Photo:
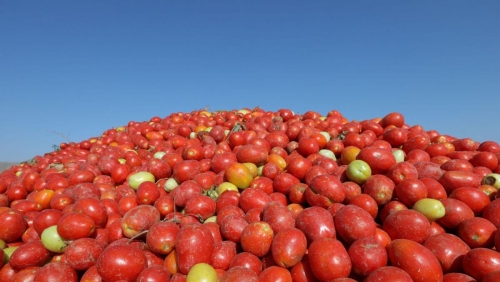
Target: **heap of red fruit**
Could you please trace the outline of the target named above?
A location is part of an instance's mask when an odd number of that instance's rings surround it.
[[[274,281],[500,281],[500,200],[496,190],[500,188],[500,145],[493,141],[477,142],[469,138],[457,138],[415,125],[407,125],[402,114],[394,112],[371,120],[348,120],[336,109],[323,116],[313,110],[297,115],[287,108],[272,112],[257,108],[230,111],[177,113],[107,130],[101,136],[75,143],[62,143],[58,149],[0,173],[0,281]]]

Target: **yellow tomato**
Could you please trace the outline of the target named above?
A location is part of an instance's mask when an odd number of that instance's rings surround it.
[[[217,273],[214,268],[210,265],[206,263],[197,263],[190,269],[188,273],[186,278],[186,282],[216,282],[218,281],[218,277]]]

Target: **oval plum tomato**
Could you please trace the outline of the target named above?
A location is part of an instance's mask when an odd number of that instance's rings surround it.
[[[335,228],[334,219],[330,212],[321,207],[313,206],[304,209],[299,213],[295,219],[295,227],[301,230],[306,236],[309,244],[316,239],[321,237],[332,238],[336,238],[336,232]]]
[[[404,239],[397,239],[390,242],[387,248],[388,255],[391,265],[398,267],[402,269],[409,274],[413,281],[419,281],[423,282],[428,281],[443,281],[443,271],[438,260],[431,251],[422,245],[412,240]]]
[[[333,203],[337,202],[338,203],[343,201],[345,197],[345,191],[341,181],[336,177],[332,175],[324,174],[326,175],[320,175],[313,178],[309,184],[309,188],[316,193],[325,197]]]
[[[299,139],[298,144],[298,151],[302,156],[306,157],[312,154],[318,153],[320,149],[320,146],[317,141],[312,138],[306,137],[304,137]]]
[[[445,208],[445,215],[436,221],[438,223],[442,226],[449,229],[456,229],[460,223],[467,219],[474,217],[474,213],[471,208],[461,201],[456,199],[450,198],[440,199]]]
[[[50,262],[41,267],[37,272],[33,278],[33,281],[58,281],[56,280],[71,282],[78,282],[78,275],[76,271],[71,266],[63,262],[55,262]]]
[[[338,278],[348,277],[351,272],[352,266],[351,260],[347,251],[343,244],[339,241],[333,238],[329,238],[321,237],[323,238],[318,238],[311,243],[308,250],[309,265],[315,277],[321,281],[331,281]]]
[[[494,250],[486,248],[476,248],[471,250],[465,254],[462,264],[463,269],[464,273],[469,275],[476,279],[476,280],[481,281],[489,273],[500,270],[500,253]]]
[[[477,175],[471,171],[445,171],[441,177],[440,177],[439,181],[444,187],[448,194],[454,190],[461,187],[480,187],[482,179]]]
[[[296,177],[297,179],[302,180],[304,179],[307,172],[312,165],[312,162],[306,158],[305,158],[301,156],[297,156],[292,158],[287,162],[287,167],[286,165],[287,172]]]
[[[397,199],[408,207],[412,207],[417,201],[422,199],[427,198],[428,194],[427,188],[425,184],[421,181],[417,179],[405,179],[396,186],[394,190],[394,194]]]
[[[212,260],[211,264],[214,268],[219,269],[228,270],[231,262],[234,257],[237,253],[236,247],[236,243],[231,241],[222,241],[214,243],[214,246],[212,254]]]
[[[282,203],[273,201],[264,206],[262,213],[262,221],[269,223],[275,234],[282,230],[289,228],[295,227],[295,220],[290,210],[284,205]]]
[[[230,269],[237,266],[243,266],[249,269],[250,269],[258,275],[262,272],[262,268],[263,266],[261,260],[256,256],[255,255],[248,252],[243,251],[236,254],[231,261],[229,268]]]
[[[376,224],[373,218],[367,211],[360,207],[352,204],[348,204],[338,210],[334,218],[334,222],[336,233],[342,240],[348,244],[350,244],[359,239],[363,237],[373,237],[375,234]]]
[[[104,281],[116,281],[121,280],[130,281],[134,281],[139,274],[147,267],[147,260],[145,254],[140,249],[129,244],[118,244],[106,247],[98,258],[96,263],[97,271]]]
[[[225,172],[225,176],[227,180],[231,183],[233,183],[237,187],[241,189],[244,189],[249,187],[252,180],[253,180],[253,176],[251,172],[244,164],[238,163],[233,163],[226,168]]]
[[[13,251],[8,261],[10,265],[15,271],[19,271],[23,269],[28,267],[39,266],[43,266],[50,257],[51,256],[51,252],[45,248],[40,240],[36,240],[22,244]]]
[[[379,122],[380,125],[384,128],[385,128],[392,125],[393,126],[399,128],[403,126],[405,122],[405,118],[404,117],[401,113],[397,112],[391,112],[383,117]]]
[[[363,193],[370,195],[377,203],[380,207],[381,206],[386,204],[392,199],[395,186],[394,182],[388,177],[384,175],[376,174],[378,175],[373,175],[369,177],[365,183],[363,184],[362,189]]]
[[[385,131],[384,132],[382,136],[383,140],[387,141],[393,148],[397,148],[403,145],[404,143],[407,139],[407,131],[404,129],[395,127]]]
[[[268,156],[268,150],[264,147],[260,147],[256,145],[255,145],[248,144],[241,147],[236,154],[236,158],[237,162],[242,163],[247,163],[247,162],[256,164],[258,166],[264,165],[266,163]]]
[[[487,194],[477,188],[473,187],[461,187],[455,190],[448,196],[451,198],[457,199],[467,204],[473,211],[475,215],[481,215],[483,210],[491,201]]]
[[[371,272],[362,282],[369,282],[388,281],[409,282],[413,282],[413,281],[409,274],[401,268],[393,266],[385,266],[378,268]]]
[[[400,184],[403,180],[410,179],[418,179],[418,171],[414,165],[408,162],[403,161],[395,164],[388,169],[386,176],[390,178],[394,183],[396,185]]]
[[[350,245],[348,249],[348,253],[351,259],[352,265],[352,271],[361,277],[365,277],[378,268],[383,267],[387,265],[388,259],[387,253],[384,246],[374,237],[369,237],[358,238]]]
[[[263,257],[270,251],[271,247],[274,237],[274,233],[270,225],[266,222],[260,221],[256,221],[248,224],[243,230],[241,235],[240,242],[242,249],[246,252],[248,252],[258,257]]]
[[[176,254],[179,270],[182,274],[187,274],[192,267],[198,263],[210,263],[213,250],[214,240],[209,228],[202,224],[187,224],[181,228],[177,234],[175,246],[176,246]]]
[[[173,169],[172,176],[173,177],[175,178],[178,183],[181,183],[185,181],[193,179],[199,172],[200,174],[200,163],[196,160],[183,160],[175,165]]]
[[[457,231],[457,235],[472,248],[490,248],[494,246],[494,236],[497,231],[495,225],[488,220],[481,217],[474,217],[465,220],[459,224]]]
[[[396,211],[388,215],[385,219],[383,223],[383,228],[393,240],[398,239],[406,239],[414,241],[419,243],[423,243],[430,235],[430,222],[424,215],[417,211],[409,209],[404,209],[402,210]]]
[[[249,211],[250,209],[255,208],[262,208],[267,204],[272,201],[271,197],[262,190],[255,188],[248,188],[244,190],[243,190],[239,198],[239,205],[241,208],[245,213]]]
[[[161,221],[154,224],[150,227],[146,236],[146,245],[150,251],[156,254],[160,254],[167,255],[172,252],[175,248],[176,238],[178,231],[179,233],[180,228],[177,224],[171,221]]]
[[[252,282],[259,282],[259,280],[258,276],[255,272],[248,268],[244,266],[237,266],[230,268],[220,277],[219,282],[245,281]]]
[[[453,234],[449,233],[444,233],[432,235],[424,242],[424,246],[430,250],[436,257],[440,262],[444,273],[457,272],[462,272],[462,262],[465,255],[469,250],[470,252],[470,247],[461,239],[457,236]]]

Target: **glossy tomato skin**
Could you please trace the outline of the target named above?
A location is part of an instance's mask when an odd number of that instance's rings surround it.
[[[470,276],[466,274],[462,273],[452,272],[454,273],[448,273],[443,276],[443,282],[476,282],[477,280]]]
[[[345,197],[345,190],[343,186],[341,181],[336,177],[328,174],[325,174],[314,177],[309,185],[310,189],[314,190],[318,194],[324,196],[332,202],[336,202],[338,203],[343,201]]]
[[[424,242],[430,235],[430,223],[428,219],[421,213],[411,209],[403,209],[395,212],[389,215],[384,221],[383,226],[383,230],[386,231],[393,240],[398,239],[408,239],[420,243]]]
[[[483,210],[491,201],[487,194],[475,187],[461,187],[454,190],[449,196],[451,198],[457,199],[467,204],[471,208],[475,215],[481,215]]]
[[[246,267],[242,266],[236,266],[234,267],[229,269],[220,277],[219,282],[245,281],[252,282],[258,282],[259,280],[258,275],[253,271]]]
[[[490,248],[494,246],[494,236],[497,231],[497,227],[492,223],[488,220],[481,217],[474,217],[465,220],[458,226],[457,231],[457,235],[472,248]]]
[[[334,224],[336,232],[343,242],[350,244],[359,239],[363,237],[374,237],[376,229],[376,224],[373,218],[367,211],[360,207],[352,204],[348,204],[338,210],[334,218]]]
[[[147,266],[147,259],[142,251],[133,245],[123,244],[109,245],[99,257],[96,263],[97,271],[104,281],[114,281],[122,279],[126,281],[133,281]]]
[[[385,266],[378,268],[371,272],[362,282],[373,282],[388,281],[409,282],[413,282],[413,281],[409,274],[402,269],[394,266]]]
[[[497,198],[489,203],[483,210],[482,215],[482,217],[490,221],[498,228],[500,227],[500,198]]]
[[[211,263],[214,241],[211,231],[205,226],[201,224],[193,223],[182,226],[177,234],[175,246],[176,246],[176,258],[178,263],[179,271],[184,274],[188,273],[192,266],[198,263]]]
[[[500,270],[500,253],[494,250],[485,248],[476,248],[469,251],[465,256],[462,263],[462,266],[465,273],[480,281],[483,279],[485,275],[491,272]]]
[[[395,187],[394,192],[395,197],[397,197],[399,201],[406,205],[408,207],[412,207],[419,199],[427,198],[428,192],[426,185],[421,181],[417,179],[406,179],[402,181]]]
[[[448,194],[454,190],[461,187],[479,187],[481,183],[481,178],[472,171],[445,171],[439,180],[439,181],[444,187]]]
[[[441,264],[443,271],[443,273],[460,272],[462,271],[462,262],[465,255],[469,250],[470,252],[470,247],[461,239],[457,236],[453,234],[447,233],[438,234],[432,235],[425,241],[423,245],[427,248],[437,257]]]
[[[308,250],[308,257],[310,266],[313,273],[320,281],[327,281],[339,278],[348,277],[351,271],[352,265],[349,255],[342,243],[336,239],[330,238],[318,238],[311,243]]]
[[[387,204],[392,198],[395,186],[395,184],[389,177],[379,174],[370,176],[367,180],[362,186],[363,193],[370,195],[377,203],[379,206]]]
[[[262,220],[270,224],[270,225],[273,230],[274,234],[276,234],[280,231],[289,228],[295,227],[295,220],[290,210],[284,205],[282,203],[273,201],[267,204],[263,209],[262,216]]]
[[[299,229],[294,227],[290,228],[284,229],[276,233],[271,245],[271,250],[272,256],[276,264],[279,266],[287,268],[292,267],[300,261],[305,254],[307,250],[307,239],[303,232]]]
[[[383,150],[385,149],[380,149],[373,147],[367,147],[362,149],[356,157],[357,160],[362,160],[366,162],[371,167],[372,175],[377,174],[386,174],[390,167],[396,164],[396,160],[394,156],[391,151]]]
[[[440,200],[445,208],[445,216],[437,220],[437,223],[446,228],[452,229],[456,229],[460,223],[467,219],[474,217],[474,213],[471,208],[461,201],[456,199],[450,198],[446,198]]]
[[[228,270],[230,266],[232,259],[237,255],[236,243],[231,241],[221,241],[215,243],[212,254],[212,261],[211,265],[216,269]]]
[[[63,262],[50,262],[39,269],[35,276],[34,275],[33,281],[57,281],[78,282],[78,275],[76,271],[72,267],[67,264]]]
[[[413,281],[443,281],[443,271],[438,260],[431,251],[422,245],[414,241],[406,239],[395,239],[387,247],[387,249],[389,260],[393,266],[399,267],[409,274]]]
[[[290,271],[293,281],[302,282],[317,282],[318,280],[314,275],[312,272],[309,262],[308,255],[306,254],[299,263],[298,263],[291,268]]]
[[[261,221],[257,221],[248,224],[243,230],[241,235],[240,242],[241,246],[243,250],[252,254],[258,257],[262,257],[266,255],[270,251],[271,247],[274,237],[274,233],[270,225],[266,222]]]
[[[25,243],[20,246],[12,253],[8,262],[15,271],[19,271],[25,268],[29,267],[38,266],[42,266],[50,258],[51,254],[44,246],[40,240]]]
[[[13,211],[5,210],[7,211],[0,212],[0,239],[8,243],[12,242],[20,238],[25,231],[29,227],[26,221],[20,213]]]
[[[295,219],[295,227],[301,230],[306,236],[308,241],[308,245],[314,240],[320,237],[336,238],[336,232],[333,217],[330,212],[329,212],[323,208],[315,206],[304,208]]]
[[[352,265],[352,271],[361,277],[365,277],[378,268],[386,266],[388,261],[387,253],[384,246],[372,236],[369,236],[358,239],[351,244],[348,249],[348,253],[351,259]]]
[[[256,256],[253,254],[244,251],[236,254],[231,261],[229,268],[232,268],[238,266],[243,266],[251,270],[258,275],[262,272],[262,263],[260,259]]]

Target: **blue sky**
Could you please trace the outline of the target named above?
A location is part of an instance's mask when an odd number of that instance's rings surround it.
[[[477,141],[500,140],[500,1],[151,1],[54,1],[1,1],[0,9],[0,161],[22,161],[52,151],[52,145],[65,141],[63,135],[76,142],[100,135],[107,129],[157,116],[164,117],[174,112],[186,112],[207,107],[214,110],[260,107],[267,110],[289,108],[300,114],[311,109],[325,114],[335,108],[349,119],[363,120],[382,116],[395,110],[403,113],[409,126],[415,124],[460,138],[470,137]]]

